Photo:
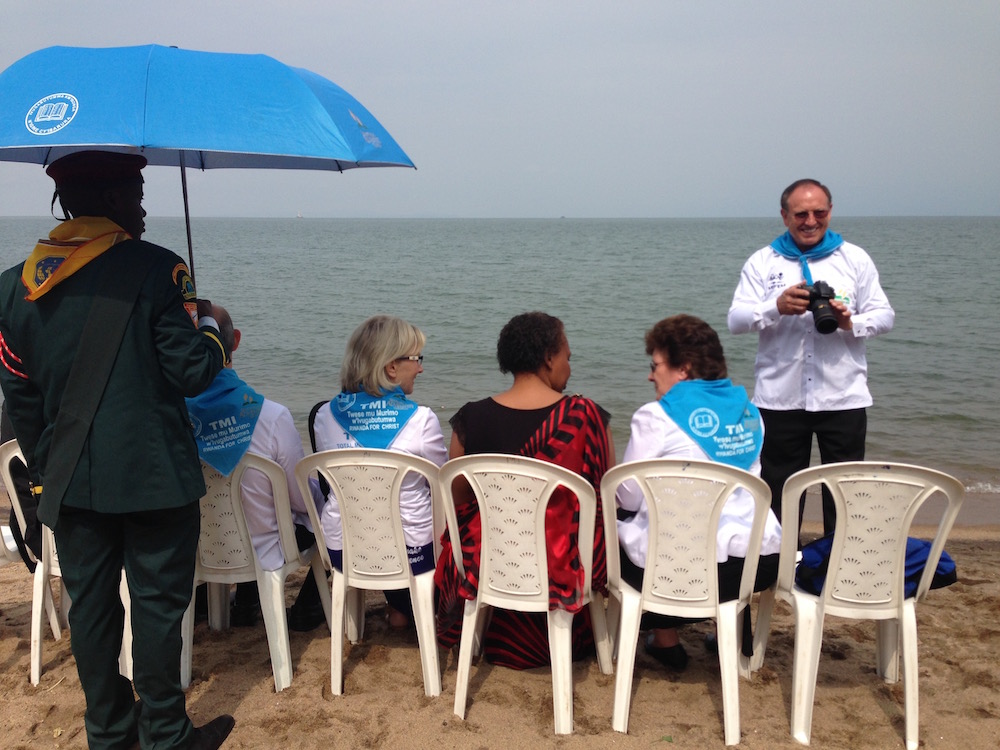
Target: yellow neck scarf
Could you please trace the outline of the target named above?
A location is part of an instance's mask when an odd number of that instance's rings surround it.
[[[35,301],[88,263],[116,244],[132,237],[118,225],[109,219],[101,217],[81,217],[63,222],[49,234],[49,238],[40,240],[27,259],[22,270],[22,281],[28,290],[26,300]]]

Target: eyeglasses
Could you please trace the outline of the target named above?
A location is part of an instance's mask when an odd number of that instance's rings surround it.
[[[651,373],[655,373],[657,369],[660,365],[664,365],[668,363],[664,362],[658,362],[651,360],[649,364]]]
[[[409,355],[396,358],[396,361],[414,361],[418,362],[422,364],[424,359],[424,355],[420,354],[421,355]]]
[[[826,219],[829,214],[829,209],[825,210],[800,211],[793,214],[794,218],[798,220],[806,220],[811,213],[817,221]]]

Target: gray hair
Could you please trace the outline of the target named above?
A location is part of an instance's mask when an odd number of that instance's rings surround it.
[[[385,373],[385,368],[397,359],[421,351],[427,339],[419,328],[397,317],[385,315],[377,315],[366,319],[352,334],[347,345],[341,369],[341,388],[348,392],[359,392],[363,390],[373,396],[380,396],[398,385]]]

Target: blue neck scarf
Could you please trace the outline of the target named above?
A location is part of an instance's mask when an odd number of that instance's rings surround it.
[[[745,388],[733,385],[729,379],[708,381],[704,380],[679,381],[659,401],[667,416],[699,445],[712,460],[747,470],[751,467],[761,451],[762,433],[759,411],[749,400]]]
[[[200,458],[225,476],[230,475],[249,447],[255,426],[259,417],[264,399],[251,388],[230,368],[223,368],[205,391],[198,396],[186,399]]]
[[[819,243],[808,250],[802,251],[796,244],[787,231],[782,235],[776,238],[770,245],[777,253],[786,258],[799,261],[802,268],[803,278],[808,285],[813,285],[813,280],[808,265],[808,260],[817,260],[827,257],[840,248],[844,241],[841,235],[828,229],[823,238]]]
[[[342,392],[329,403],[333,416],[346,433],[360,445],[367,448],[386,449],[416,411],[419,405],[407,399],[401,388],[397,387],[380,396],[376,397],[364,392]]]

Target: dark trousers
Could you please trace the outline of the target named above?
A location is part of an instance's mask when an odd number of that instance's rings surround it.
[[[745,559],[730,557],[724,562],[717,564],[719,595],[720,602],[735,600],[739,595],[739,591]],[[777,580],[779,554],[760,555],[753,591],[758,592],[770,587]],[[695,619],[678,617],[649,612],[643,614],[641,624],[642,629],[659,628],[674,628],[687,624],[701,622],[705,618]],[[638,591],[642,590],[645,570],[634,564],[623,548],[619,547],[621,579]],[[752,647],[752,637],[750,633],[750,619],[744,616],[744,643]]]
[[[121,514],[107,514],[65,507],[61,510],[55,535],[63,582],[73,602],[69,614],[72,647],[87,705],[85,719],[90,750],[109,750],[129,747],[138,732],[143,747],[188,748],[193,740],[193,727],[185,710],[185,698],[180,682],[181,620],[191,598],[200,521],[199,503],[195,502],[179,508]],[[131,683],[117,671],[125,615],[118,592],[124,566],[130,589],[134,657],[133,672],[135,690],[141,701],[141,710],[135,705]]]
[[[809,467],[813,435],[816,435],[822,464],[864,460],[867,420],[866,410],[862,408],[842,411],[810,412],[803,410],[779,411],[760,409],[764,424],[764,442],[761,457],[762,469],[761,476],[772,491],[772,509],[780,521],[781,517],[782,492],[786,480],[793,474]],[[834,531],[836,515],[832,498],[824,486],[822,493],[824,534]],[[800,528],[805,501],[805,495],[800,499],[799,516]]]

